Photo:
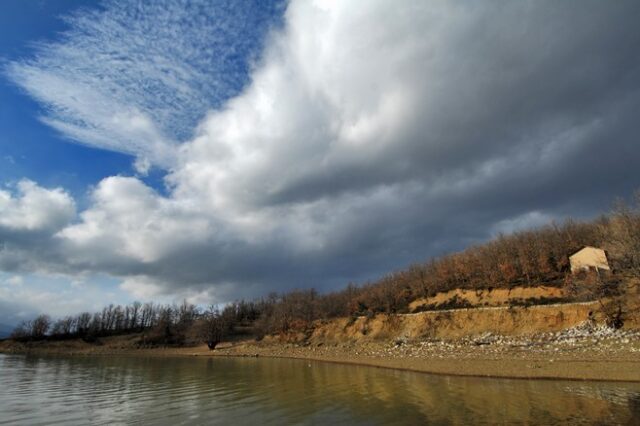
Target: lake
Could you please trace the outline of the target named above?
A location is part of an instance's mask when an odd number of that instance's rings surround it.
[[[494,379],[439,376],[391,370],[296,360],[253,358],[40,357],[0,354],[0,424],[156,424],[161,425],[190,424],[332,424],[380,425],[389,424],[481,424],[510,423],[549,424],[640,424],[640,383],[621,383]]]

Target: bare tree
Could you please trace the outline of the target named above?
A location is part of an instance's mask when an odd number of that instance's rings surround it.
[[[217,306],[211,305],[204,313],[202,317],[201,330],[201,336],[210,350],[214,350],[216,346],[220,343],[225,336],[226,331],[228,327],[223,316]]]
[[[577,300],[592,300],[597,301],[600,306],[600,311],[604,317],[606,324],[610,327],[618,329],[623,326],[628,313],[626,307],[625,299],[626,295],[621,287],[621,283],[613,277],[607,274],[601,274],[594,270],[587,270],[574,275],[567,275],[565,282],[566,290]]]
[[[140,302],[136,301],[132,303],[132,304],[129,308],[129,321],[128,328],[131,330],[135,329],[139,327],[139,318],[141,307],[142,306]]]
[[[31,321],[22,321],[19,325],[15,327],[10,336],[11,339],[19,340],[28,338],[31,334]]]
[[[92,317],[91,313],[87,312],[83,312],[77,316],[76,321],[76,327],[77,333],[81,335],[81,336],[85,336],[89,331]]]
[[[51,328],[51,333],[53,336],[64,337],[69,337],[75,332],[75,328],[76,320],[74,317],[68,316],[57,320],[54,322]]]
[[[635,205],[630,206],[620,200],[616,205],[607,227],[608,232],[610,237],[607,242],[607,248],[616,263],[619,269],[626,270],[636,275],[640,274],[640,190],[635,197],[636,201]]]
[[[31,323],[31,331],[30,336],[36,339],[40,339],[45,337],[51,325],[51,319],[47,314],[43,314],[34,319]]]

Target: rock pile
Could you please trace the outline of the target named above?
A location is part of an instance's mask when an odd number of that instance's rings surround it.
[[[640,352],[640,330],[628,330],[616,329],[588,322],[575,327],[555,332],[540,333],[526,336],[504,336],[488,332],[480,335],[453,340],[432,339],[421,341],[410,341],[405,337],[398,338],[391,344],[383,348],[376,348],[364,349],[363,354],[376,356],[415,357],[428,356],[445,357],[449,354],[459,356],[496,353],[515,352],[523,355],[575,353],[609,353],[619,351]]]

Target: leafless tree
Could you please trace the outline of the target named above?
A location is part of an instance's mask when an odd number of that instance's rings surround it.
[[[203,313],[201,324],[201,336],[210,350],[214,350],[221,341],[225,337],[225,333],[228,328],[228,324],[226,322],[217,306],[212,305]]]
[[[30,337],[31,333],[31,321],[22,321],[19,325],[15,327],[10,336],[11,339],[20,340]]]
[[[40,339],[45,337],[51,325],[51,319],[49,315],[43,314],[35,318],[31,323],[31,331],[30,336],[35,339]]]

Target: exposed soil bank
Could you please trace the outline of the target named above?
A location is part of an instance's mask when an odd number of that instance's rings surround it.
[[[138,348],[139,335],[121,336],[101,339],[100,345],[86,343],[80,340],[72,340],[61,342],[34,342],[27,344],[6,341],[0,343],[0,352],[91,356],[125,355],[169,357],[174,356],[254,356],[291,358],[372,366],[438,374],[531,379],[554,379],[628,381],[640,382],[640,332],[633,330],[613,331],[599,327],[588,327],[582,326],[555,333],[544,333],[514,337],[501,336],[487,333],[471,338],[448,340],[429,339],[418,341],[364,341],[356,343],[284,343],[268,339],[262,342],[246,341],[222,344],[217,350],[209,351],[206,345],[177,348]]]
[[[476,290],[456,289],[439,293],[432,297],[418,299],[408,305],[411,312],[416,312],[424,307],[436,307],[454,303],[465,303],[473,307],[490,306],[501,306],[511,304],[518,301],[523,302],[531,300],[557,300],[566,298],[568,296],[563,288],[546,286],[537,286],[533,287],[516,287],[509,289],[497,288],[499,289],[480,289]]]
[[[344,318],[321,322],[316,326],[308,339],[310,343],[329,343],[364,342],[395,339],[399,338],[411,340],[434,339],[457,339],[489,332],[508,336],[523,335],[545,332],[553,332],[577,326],[592,318],[596,321],[602,322],[598,302],[589,302],[525,307],[496,307],[457,309],[424,312],[402,315],[379,315],[372,317]],[[629,320],[629,327],[636,328],[635,323]]]
[[[374,317],[343,318],[316,322],[307,330],[280,336],[268,336],[259,342],[251,339],[222,343],[215,351],[209,351],[206,345],[187,347],[141,348],[142,334],[100,338],[98,342],[88,343],[79,339],[22,343],[11,341],[0,341],[0,352],[73,355],[207,356],[257,356],[294,358],[391,368],[438,374],[500,377],[624,381],[640,381],[640,312],[637,292],[629,296],[628,313],[623,330],[613,330],[604,326],[598,302],[563,304],[526,307],[491,307],[432,311],[401,315],[378,315]]]

